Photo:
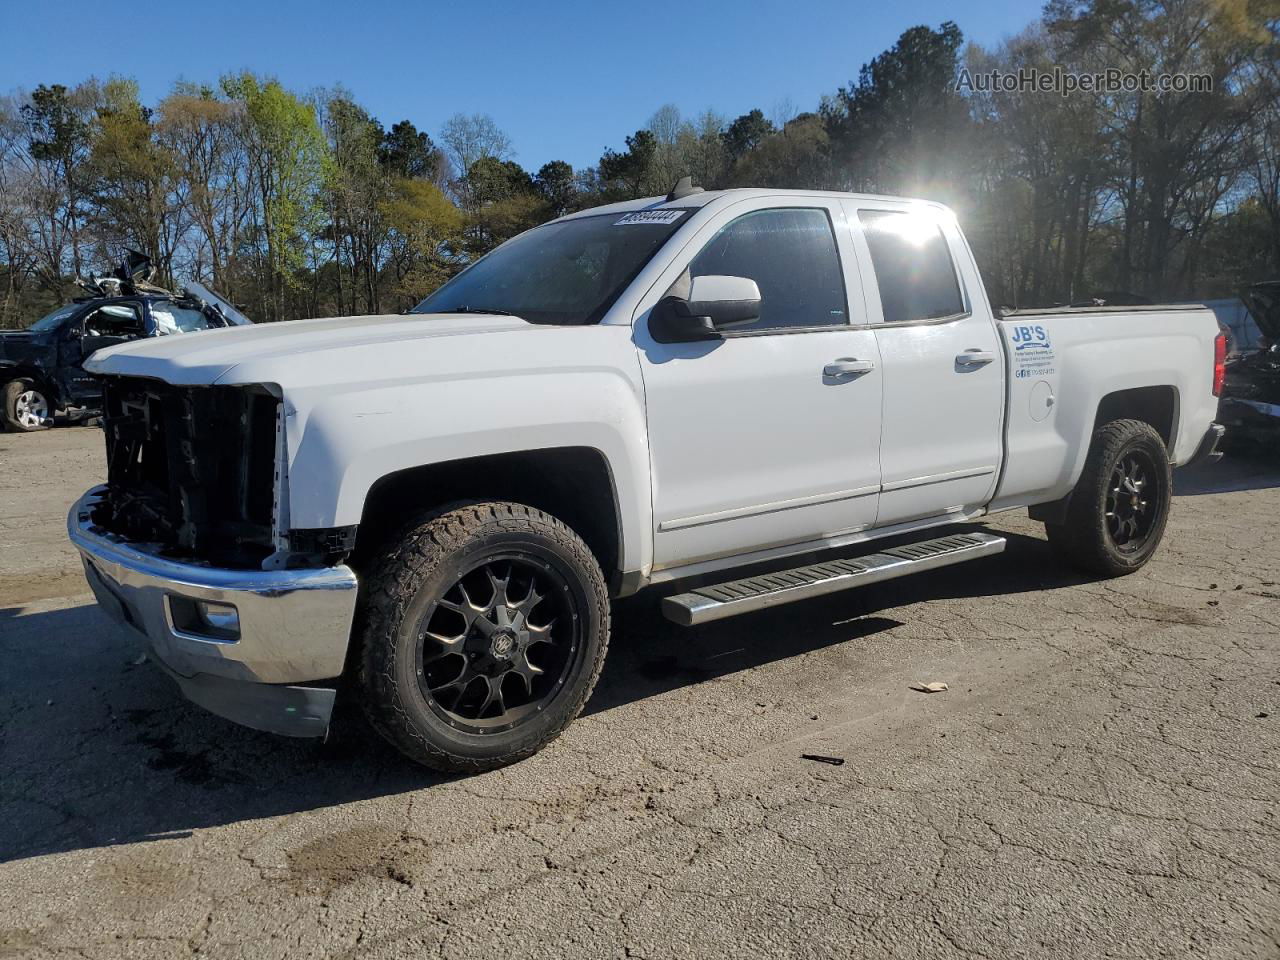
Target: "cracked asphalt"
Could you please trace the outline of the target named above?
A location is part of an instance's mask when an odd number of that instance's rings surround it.
[[[1137,576],[1091,582],[1060,566],[1024,514],[1002,514],[987,526],[1010,537],[1005,554],[944,571],[685,631],[665,623],[650,596],[617,604],[611,660],[585,715],[547,751],[510,769],[468,778],[441,778],[410,766],[348,718],[328,743],[290,741],[236,727],[184,702],[128,637],[94,608],[62,528],[68,503],[104,473],[98,430],[70,428],[0,440],[0,957],[306,957],[1134,957],[1280,957],[1280,466],[1232,460],[1182,473],[1168,535],[1158,558]],[[916,694],[908,684],[939,679],[947,693]],[[804,753],[845,758],[841,767],[800,759]]]

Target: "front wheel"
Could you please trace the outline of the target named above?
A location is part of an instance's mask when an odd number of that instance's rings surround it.
[[[11,430],[22,432],[30,432],[45,429],[52,414],[52,406],[47,396],[31,380],[17,379],[4,385],[2,398],[4,423]]]
[[[455,504],[428,514],[382,557],[367,578],[358,684],[367,716],[381,734],[411,759],[443,771],[480,772],[524,759],[554,739],[580,712],[597,680],[608,645],[609,607],[603,575],[591,551],[572,530],[546,513],[510,502]]]
[[[1088,572],[1111,577],[1132,573],[1146,564],[1162,540],[1171,501],[1172,473],[1164,441],[1150,424],[1135,420],[1118,420],[1107,423],[1095,432],[1083,472],[1072,494],[1070,505],[1063,524],[1045,524],[1049,542],[1072,564]]]

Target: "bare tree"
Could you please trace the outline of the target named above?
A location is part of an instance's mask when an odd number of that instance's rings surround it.
[[[467,115],[459,113],[449,118],[442,127],[441,138],[446,154],[458,178],[464,177],[475,162],[483,157],[489,157],[501,161],[511,159],[513,151],[510,139],[497,125],[496,121],[488,114],[478,114]]]
[[[1257,86],[1257,108],[1253,114],[1246,156],[1246,179],[1269,221],[1274,263],[1280,268],[1280,66],[1274,58],[1263,63],[1255,82]]]
[[[231,286],[230,265],[251,217],[252,201],[247,175],[247,161],[238,134],[240,105],[217,97],[212,90],[181,85],[159,105],[159,138],[173,155],[176,167],[175,197],[194,226],[195,239],[188,255],[189,266],[196,276],[210,279],[216,287]]]
[[[25,129],[20,117],[18,104],[14,97],[0,98],[0,258],[0,267],[4,274],[4,296],[0,306],[0,327],[9,326],[16,317],[19,295],[35,267],[29,232],[31,215],[30,202],[30,172],[22,160]]]

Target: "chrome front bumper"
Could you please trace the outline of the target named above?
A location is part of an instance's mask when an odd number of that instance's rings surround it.
[[[297,570],[232,570],[170,560],[93,526],[89,510],[105,488],[92,489],[70,509],[67,532],[82,556],[87,580],[100,604],[114,619],[145,637],[156,659],[191,700],[224,717],[255,728],[292,736],[321,736],[326,733],[335,695],[332,681],[343,673],[355,608],[357,579],[348,566]],[[193,614],[200,602],[215,604],[219,615],[234,607],[234,617],[219,616],[206,623]]]

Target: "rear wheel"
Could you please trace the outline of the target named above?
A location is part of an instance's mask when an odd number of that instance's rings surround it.
[[[1136,571],[1146,564],[1163,538],[1171,500],[1172,474],[1164,441],[1151,425],[1134,419],[1109,422],[1096,431],[1081,478],[1074,489],[1064,524],[1045,524],[1049,542],[1072,564],[1089,572],[1106,576],[1119,576]]]
[[[609,610],[603,575],[588,547],[567,526],[543,512],[513,503],[488,502],[450,506],[428,515],[382,558],[368,577],[359,678],[366,713],[376,729],[411,759],[440,770],[477,772],[524,759],[552,740],[577,716],[596,683],[608,644]]]
[[[48,397],[31,380],[19,379],[5,384],[3,391],[3,421],[11,431],[30,432],[46,428],[48,419],[52,417],[53,409]]]

